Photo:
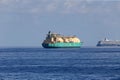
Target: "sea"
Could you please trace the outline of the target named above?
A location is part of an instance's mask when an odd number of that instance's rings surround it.
[[[79,48],[52,48],[48,49],[42,48],[0,48],[0,80],[120,80],[120,47],[83,47]]]

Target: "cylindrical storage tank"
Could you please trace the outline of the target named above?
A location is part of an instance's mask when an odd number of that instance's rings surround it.
[[[51,41],[52,42],[54,42],[54,38],[52,36]]]
[[[75,37],[76,38],[73,38],[75,42],[80,42],[80,39],[79,39]]]
[[[70,41],[66,38],[64,38],[64,42],[68,42]]]
[[[73,38],[69,38],[69,42],[74,42]]]
[[[61,38],[56,38],[56,41],[59,42],[63,42],[63,39]]]

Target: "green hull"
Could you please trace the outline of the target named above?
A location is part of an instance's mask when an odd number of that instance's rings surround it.
[[[65,43],[59,42],[61,43],[49,43],[45,44],[47,43],[42,43],[42,46],[45,48],[74,48],[81,47],[82,46],[82,42],[78,43]]]

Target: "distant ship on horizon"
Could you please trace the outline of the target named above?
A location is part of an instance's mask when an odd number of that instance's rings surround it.
[[[106,38],[103,40],[98,41],[97,45],[95,46],[120,46],[120,40],[110,40]]]

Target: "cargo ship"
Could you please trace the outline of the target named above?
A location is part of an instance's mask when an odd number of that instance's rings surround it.
[[[45,48],[78,48],[82,46],[83,42],[79,41],[81,40],[75,36],[64,36],[60,34],[52,33],[50,32],[52,31],[49,31],[45,40],[43,41],[42,46]]]
[[[120,46],[120,40],[110,40],[106,38],[104,40],[98,41],[97,45],[95,46]]]

